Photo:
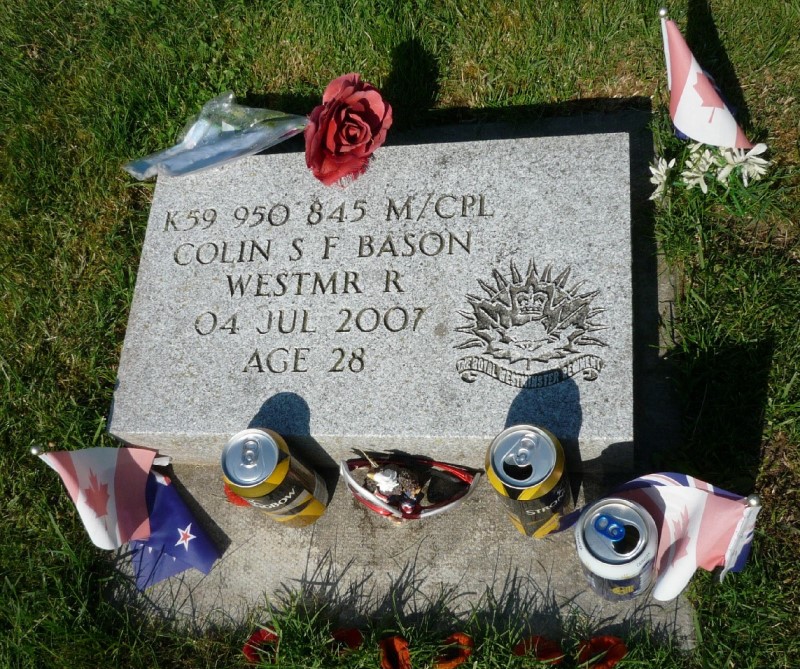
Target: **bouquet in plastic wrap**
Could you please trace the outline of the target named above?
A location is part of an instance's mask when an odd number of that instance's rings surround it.
[[[317,179],[326,185],[345,185],[365,172],[374,151],[383,144],[393,119],[392,109],[374,86],[361,80],[359,74],[351,73],[330,81],[323,94],[322,103],[313,109],[308,117],[286,114],[282,112],[236,105],[233,93],[227,92],[207,102],[199,115],[187,124],[177,144],[165,150],[128,162],[123,168],[136,179],[143,180],[156,175],[179,176],[217,166],[238,158],[258,153],[304,131],[306,164]]]

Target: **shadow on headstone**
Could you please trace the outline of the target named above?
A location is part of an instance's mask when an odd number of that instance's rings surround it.
[[[290,450],[299,460],[319,473],[325,481],[330,501],[333,496],[339,476],[337,464],[311,435],[310,422],[311,418],[310,409],[306,401],[297,393],[283,392],[275,395],[264,402],[257,413],[248,424],[248,428],[263,428],[273,430],[284,438]]]
[[[318,610],[341,625],[366,627],[382,621],[392,626],[398,621],[417,626],[434,624],[446,628],[457,619],[456,609],[465,595],[458,595],[457,588],[443,585],[437,594],[424,594],[425,567],[415,559],[398,566],[388,585],[379,586],[374,572],[353,573],[352,560],[343,567],[337,565],[333,549],[329,549],[312,565],[307,565],[305,574],[298,580],[283,585],[276,598],[277,609],[286,608],[289,603],[298,600]],[[469,610],[468,604],[464,603],[462,615]]]
[[[593,475],[584,477],[582,482],[585,502],[588,504],[608,495],[618,486],[635,477],[634,473],[626,469],[621,469],[615,464],[621,460],[629,457],[633,445],[629,442],[612,443],[604,449],[600,456],[584,463],[584,469]]]
[[[516,396],[509,407],[505,423],[506,428],[518,425],[531,425],[545,428],[557,437],[565,452],[567,474],[569,475],[573,499],[577,499],[583,477],[581,473],[584,469],[579,450],[579,439],[582,417],[579,387],[573,379],[568,378],[561,382],[547,387],[535,389],[522,389]]]
[[[537,634],[559,641],[565,637],[586,638],[601,634],[613,634],[628,639],[644,633],[650,643],[681,646],[681,642],[674,634],[681,628],[679,602],[663,603],[644,597],[634,603],[623,619],[602,600],[598,599],[589,607],[559,595],[557,584],[534,579],[526,570],[512,569],[505,573],[496,573],[491,583],[483,587],[483,592],[469,591],[469,584],[450,585],[431,590],[426,584],[428,566],[420,563],[416,556],[398,565],[389,582],[380,584],[374,572],[353,573],[352,561],[342,568],[336,566],[334,550],[328,550],[315,562],[298,581],[285,584],[275,602],[277,610],[286,609],[290,603],[300,601],[311,610],[341,626],[392,628],[412,626],[423,636],[427,633],[439,633],[443,636],[459,629],[473,634],[475,630],[490,630],[509,645],[506,650],[510,659],[513,645],[510,640]]]
[[[536,583],[525,570],[514,569],[501,577],[497,574],[494,583],[482,594],[476,618],[481,624],[489,625],[499,632],[513,632],[522,637],[535,634],[555,639],[560,638],[564,632],[564,622],[555,592],[550,583]]]
[[[458,619],[458,609],[462,604],[463,595],[459,594],[457,587],[443,584],[426,594],[423,586],[426,580],[426,564],[421,564],[416,555],[413,560],[406,562],[392,578],[389,586],[379,594],[373,605],[371,617],[391,624],[395,621],[414,626],[419,629],[452,630]]]
[[[353,574],[350,562],[343,568],[338,568],[332,551],[327,551],[297,582],[286,584],[278,598],[281,607],[297,598],[330,614],[341,624],[363,626],[384,622],[393,627],[399,622],[403,625],[413,625],[416,629],[450,632],[460,628],[466,619],[472,617],[478,624],[491,623],[497,631],[520,630],[525,626],[558,635],[561,631],[560,611],[553,591],[534,582],[530,576],[518,570],[500,577],[482,593],[470,592],[466,585],[444,585],[431,589],[426,584],[428,565],[420,563],[417,556],[398,565],[388,584],[379,585],[374,573]],[[480,595],[478,602],[474,600],[475,593]]]

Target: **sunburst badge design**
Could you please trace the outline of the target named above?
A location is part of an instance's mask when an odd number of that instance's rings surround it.
[[[454,348],[477,350],[457,361],[456,367],[463,381],[472,383],[482,373],[506,384],[520,388],[540,388],[556,384],[579,374],[588,382],[597,379],[604,363],[600,357],[584,349],[608,346],[596,334],[609,327],[595,320],[606,310],[593,305],[599,290],[584,291],[585,281],[579,281],[568,288],[571,266],[565,269],[554,278],[551,264],[539,274],[532,259],[523,275],[511,261],[509,276],[493,269],[494,285],[481,280],[477,281],[487,296],[466,295],[472,311],[458,311],[468,322],[456,330],[470,337]]]

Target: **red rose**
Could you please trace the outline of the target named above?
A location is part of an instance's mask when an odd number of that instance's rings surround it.
[[[578,661],[580,667],[588,667],[591,669],[610,669],[616,665],[627,655],[627,648],[624,642],[620,638],[613,636],[599,636],[593,638],[589,641],[583,641],[580,646]]]
[[[331,82],[323,93],[323,103],[312,111],[304,133],[306,146],[306,162],[316,178],[326,185],[331,185],[346,177],[357,177],[365,171],[372,153],[384,143],[387,131],[392,123],[392,109],[373,86],[361,80],[356,72],[339,77]]]
[[[270,650],[274,651],[278,641],[278,636],[270,630],[262,628],[252,634],[244,644],[242,651],[249,663],[257,663],[263,660],[262,654],[269,655],[266,651]]]

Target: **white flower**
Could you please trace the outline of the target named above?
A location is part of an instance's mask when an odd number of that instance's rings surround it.
[[[708,189],[705,178],[709,170],[716,163],[715,159],[710,150],[701,144],[696,143],[691,146],[689,159],[685,162],[686,168],[681,174],[687,188],[691,189],[695,186],[699,186],[703,193],[707,195]]]
[[[693,142],[690,146],[690,160],[696,161],[702,156],[704,152],[708,152],[708,147],[702,143],[697,142]]]
[[[668,162],[662,157],[658,157],[655,163],[649,166],[652,175],[650,181],[656,188],[649,200],[659,200],[663,199],[665,193],[667,178],[671,169],[675,166],[675,162],[674,158]]]
[[[765,159],[758,157],[766,151],[768,147],[763,143],[759,143],[746,153],[743,149],[725,148],[720,151],[722,168],[717,172],[717,180],[725,184],[729,176],[737,167],[741,168],[740,172],[744,186],[748,186],[750,180],[758,181],[765,175],[770,163]]]

